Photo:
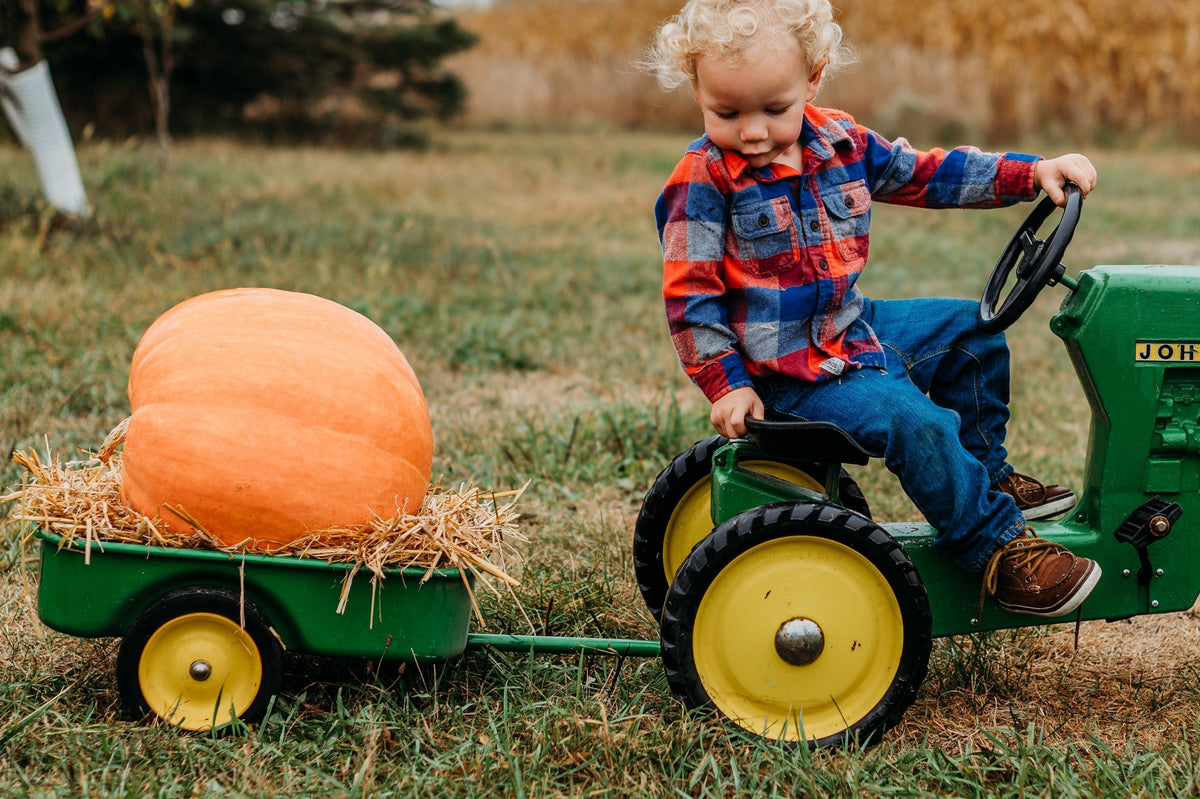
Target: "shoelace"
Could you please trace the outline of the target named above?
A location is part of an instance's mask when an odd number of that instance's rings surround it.
[[[1029,505],[1038,505],[1046,499],[1046,488],[1044,483],[1030,476],[1014,472],[1006,479],[1012,488],[1013,495]]]
[[[977,618],[981,619],[986,596],[994,596],[998,586],[998,574],[1002,563],[1011,560],[1019,572],[1023,567],[1034,571],[1047,556],[1062,550],[1061,545],[1036,536],[1031,530],[1027,530],[1026,537],[1016,539],[997,550],[990,558],[985,569],[979,600]],[[1014,546],[1019,542],[1020,546]]]

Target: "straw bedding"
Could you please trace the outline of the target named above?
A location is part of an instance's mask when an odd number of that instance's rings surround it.
[[[272,549],[270,553],[349,564],[346,589],[356,573],[368,569],[374,581],[385,578],[388,568],[420,568],[427,579],[436,569],[451,568],[460,570],[466,582],[469,573],[493,590],[518,584],[503,568],[504,562],[516,556],[512,544],[524,540],[517,528],[516,504],[524,489],[494,493],[469,484],[450,491],[435,484],[418,512],[389,519],[378,518],[364,527],[327,529],[313,532],[289,544]],[[0,501],[19,501],[9,520],[29,523],[63,537],[63,545],[83,547],[87,563],[110,542],[217,550],[231,553],[262,552],[247,545],[227,546],[186,514],[186,508],[171,508],[194,525],[195,532],[185,534],[169,530],[158,518],[149,518],[123,505],[120,499],[121,456],[119,451],[128,419],[111,432],[97,454],[80,461],[64,462],[47,448],[44,458],[33,449],[13,454],[13,460],[30,473],[21,491],[1,497]]]

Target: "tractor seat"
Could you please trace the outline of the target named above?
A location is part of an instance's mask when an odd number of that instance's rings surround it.
[[[861,465],[867,464],[871,455],[864,449],[842,428],[832,423],[816,421],[771,421],[746,418],[747,436],[764,454],[776,457],[817,462],[835,461],[846,464]]]

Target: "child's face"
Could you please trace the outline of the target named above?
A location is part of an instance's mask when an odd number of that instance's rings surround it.
[[[731,61],[704,55],[697,60],[694,94],[703,114],[706,135],[722,149],[738,151],[755,168],[777,161],[800,169],[801,155],[798,140],[802,127],[805,104],[814,98],[818,90],[823,64],[810,72],[797,43],[789,41],[773,47],[760,48],[758,53],[744,60]]]

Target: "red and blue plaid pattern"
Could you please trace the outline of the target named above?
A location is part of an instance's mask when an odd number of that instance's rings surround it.
[[[802,131],[803,172],[777,163],[754,169],[736,152],[724,152],[705,137],[693,142],[675,169],[656,204],[656,217],[664,255],[664,298],[671,337],[686,372],[712,402],[734,388],[752,385],[752,377],[781,374],[808,381],[828,380],[848,369],[883,366],[883,353],[874,332],[860,318],[863,297],[854,285],[868,258],[871,200],[920,207],[999,207],[1035,197],[1033,169],[1038,157],[1014,153],[990,154],[969,147],[921,152],[902,139],[890,142],[841,112],[809,106]]]

